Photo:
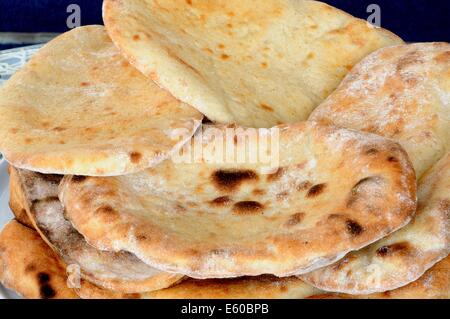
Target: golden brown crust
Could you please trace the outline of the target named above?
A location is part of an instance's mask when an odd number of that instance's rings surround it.
[[[280,134],[280,167],[283,172],[282,177],[267,176],[259,172],[263,164],[208,164],[211,159],[205,153],[201,164],[176,164],[168,160],[157,167],[139,174],[110,178],[87,178],[67,177],[62,185],[60,195],[72,223],[86,238],[89,243],[102,250],[124,250],[132,252],[147,263],[159,269],[180,273],[196,278],[219,278],[270,273],[280,276],[299,274],[333,263],[349,251],[359,249],[383,237],[408,223],[416,208],[415,176],[406,154],[398,144],[379,137],[308,122],[294,125],[278,127]],[[250,195],[256,189],[265,191],[265,195]],[[258,152],[254,144],[247,152]]]
[[[12,221],[6,225],[0,234],[0,282],[9,288],[15,291],[26,298],[33,299],[66,299],[78,298],[75,292],[66,286],[66,273],[65,266],[41,238],[38,233],[16,221]]]

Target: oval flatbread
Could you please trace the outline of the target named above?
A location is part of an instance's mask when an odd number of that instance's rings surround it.
[[[302,276],[305,281],[323,290],[353,294],[366,294],[393,290],[406,285],[418,279],[427,270],[450,253],[450,153],[440,161],[421,179],[418,189],[418,209],[412,222],[398,231],[359,251],[351,253],[337,263]]]
[[[419,43],[392,47],[382,49],[372,54],[355,67],[333,94],[312,113],[310,120],[373,133],[393,139],[402,145],[410,156],[418,178],[440,159],[450,148],[450,43]]]
[[[170,286],[183,279],[182,275],[165,273],[148,266],[131,254],[124,252],[113,253],[100,251],[88,245],[84,239],[64,217],[64,210],[58,198],[58,186],[63,176],[53,175],[45,175],[29,171],[11,168],[11,188],[14,201],[20,203],[19,209],[27,211],[36,228],[47,242],[61,257],[67,265],[76,265],[80,270],[83,278],[103,288],[125,293],[145,292],[162,289]]]
[[[128,251],[155,268],[196,278],[219,278],[266,274],[285,276],[305,273],[337,261],[350,251],[359,249],[408,224],[416,208],[415,175],[406,154],[398,144],[374,135],[307,122],[268,129],[245,129],[237,127],[208,127],[202,134],[201,155],[189,161],[168,160],[156,167],[137,174],[108,178],[66,177],[61,187],[60,197],[66,209],[67,217],[90,244],[102,250]],[[229,161],[219,162],[215,152],[225,141],[218,136],[227,136],[226,154],[244,154],[244,161]],[[251,159],[252,154],[270,154],[277,158],[276,167],[268,172],[262,157]],[[258,140],[241,140],[251,132],[257,132]],[[198,133],[191,143],[195,154]],[[269,135],[272,143],[261,143]]]
[[[324,100],[336,87],[353,66],[368,54],[382,47],[403,43],[401,39],[388,31],[370,26],[366,21],[357,19],[337,9],[317,1],[281,0],[248,1],[234,0],[176,0],[105,0],[103,13],[105,25],[112,39],[128,60],[142,72],[182,101],[197,108],[211,120],[223,124],[236,123],[240,125],[254,127],[269,127],[279,124],[306,120],[312,110]]]
[[[2,121],[0,128],[0,150],[10,163],[17,167],[45,173],[93,175],[115,175],[139,171],[161,162],[190,139],[201,122],[202,116],[198,111],[180,102],[135,70],[121,55],[110,40],[103,26],[89,26],[75,29],[54,39],[38,52],[27,65],[14,75],[0,90],[0,117]]]

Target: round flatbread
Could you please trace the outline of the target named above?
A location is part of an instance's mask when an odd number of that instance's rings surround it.
[[[88,245],[84,239],[73,227],[69,221],[64,218],[64,210],[58,198],[58,186],[63,176],[53,175],[45,175],[29,171],[11,168],[11,189],[14,190],[11,194],[15,202],[21,203],[19,209],[27,212],[36,228],[47,242],[61,257],[67,265],[75,265],[79,267],[83,278],[105,289],[126,293],[146,292],[166,288],[180,281],[184,277],[181,275],[166,273],[155,269],[145,264],[130,253],[124,252],[113,253],[100,251]]]
[[[450,253],[450,153],[434,166],[432,170],[425,174],[419,183],[418,192],[418,209],[412,222],[398,231],[359,251],[351,253],[337,263],[302,276],[305,281],[323,290],[353,294],[365,294],[388,291],[404,286],[418,279],[427,270]]]
[[[393,139],[402,145],[410,156],[418,178],[434,165],[450,148],[450,43],[418,43],[409,45],[396,46],[382,49],[372,54],[355,67],[333,94],[312,113],[310,120],[373,133]]]
[[[125,60],[113,44],[102,26],[89,26],[75,29],[54,39],[38,52],[27,65],[14,75],[0,90],[0,117],[2,121],[0,128],[0,150],[9,162],[17,167],[45,173],[105,176],[136,172],[157,164],[168,157],[190,139],[201,122],[203,116],[191,107],[178,101],[168,93],[158,88],[153,82],[142,75]]]
[[[102,250],[128,251],[155,268],[196,278],[220,278],[270,274],[285,276],[305,273],[337,261],[350,251],[359,249],[402,227],[410,221],[416,209],[415,176],[406,154],[398,144],[378,136],[308,122],[259,130],[213,126],[202,131],[201,155],[184,162],[173,159],[141,173],[109,178],[84,177],[80,176],[66,177],[61,187],[60,197],[66,209],[67,217],[90,244]],[[218,161],[219,146],[226,148],[226,154],[244,154],[243,161]],[[266,172],[268,164],[260,157],[251,159],[254,154],[271,154],[277,166]],[[187,154],[197,150],[199,135],[197,133]],[[260,139],[242,139],[253,131]],[[261,143],[267,136],[273,142]]]
[[[449,256],[438,263],[430,269],[418,280],[408,285],[398,289],[381,293],[366,295],[361,295],[357,296],[353,295],[331,294],[322,294],[308,297],[312,299],[450,299],[450,256]]]
[[[73,289],[67,288],[66,281],[67,279],[65,266],[41,238],[38,233],[16,221],[12,221],[4,227],[0,234],[0,282],[7,287],[15,291],[22,296],[29,299],[66,299],[79,298]]]
[[[311,111],[331,93],[353,66],[368,54],[382,47],[403,43],[401,39],[389,32],[372,26],[365,21],[353,17],[335,8],[317,1],[281,0],[249,1],[233,0],[191,1],[179,0],[105,0],[103,12],[105,25],[112,39],[128,60],[142,72],[182,101],[195,107],[213,121],[225,124],[236,123],[240,125],[254,127],[270,127],[278,124],[296,122],[307,119]]]

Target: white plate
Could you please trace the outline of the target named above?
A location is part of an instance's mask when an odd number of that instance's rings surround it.
[[[0,229],[3,229],[4,225],[6,225],[12,218],[13,220],[13,215],[9,207],[9,176],[7,172],[7,164],[5,160],[1,158],[0,163]],[[20,297],[9,290],[0,285],[0,299],[11,299],[9,298],[16,299]]]
[[[0,86],[13,74],[25,64],[31,57],[42,45],[33,45],[35,46],[24,47],[10,50],[0,51]],[[0,153],[0,230],[14,217],[9,207],[9,176],[7,172],[7,164]],[[16,299],[20,297],[13,292],[5,288],[0,283],[0,299]]]

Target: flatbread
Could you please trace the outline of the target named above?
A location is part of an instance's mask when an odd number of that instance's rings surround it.
[[[450,43],[419,43],[381,49],[366,58],[351,71],[336,91],[311,114],[310,119],[347,128],[370,132],[393,139],[401,144],[410,156],[418,178],[450,150]]]
[[[195,107],[213,121],[224,124],[236,123],[240,125],[254,127],[270,127],[278,124],[296,122],[307,119],[311,111],[331,93],[353,66],[368,54],[382,47],[403,43],[401,39],[386,30],[372,27],[366,22],[318,1],[280,0],[249,1],[233,0],[201,1],[197,0],[105,0],[103,12],[105,25],[111,38],[128,60],[142,72],[182,101]]]
[[[277,278],[269,276],[221,280],[197,280],[189,279],[173,287],[153,292],[128,294],[103,289],[85,280],[81,280],[81,287],[77,289],[69,289],[66,284],[66,265],[59,260],[57,256],[35,231],[24,226],[14,221],[5,227],[0,237],[0,281],[26,298],[45,298],[44,292],[51,289],[54,298],[77,298],[75,292],[85,299],[187,299],[212,298],[216,299],[223,298],[227,299],[298,298],[304,298],[320,293],[319,290],[306,284],[296,277],[285,278]],[[42,288],[43,294],[38,294],[40,287],[36,274],[42,277],[46,277],[41,274],[47,274],[51,279],[42,284],[47,284],[46,288]],[[12,281],[5,280],[7,274]],[[33,269],[26,272],[22,269]]]
[[[366,294],[391,290],[404,286],[418,279],[427,270],[450,253],[450,153],[440,161],[421,179],[418,189],[418,209],[414,220],[405,227],[362,250],[351,253],[336,264],[317,270],[301,277],[307,282],[323,290],[355,294]]]
[[[417,281],[397,290],[380,294],[354,296],[348,295],[325,294],[294,277],[286,278],[276,278],[268,276],[261,277],[218,280],[199,280],[189,279],[175,286],[154,292],[138,294],[124,294],[102,289],[82,279],[80,289],[70,289],[64,284],[66,276],[64,263],[60,262],[54,252],[50,249],[36,232],[14,221],[5,227],[0,236],[0,282],[5,283],[4,274],[11,270],[15,272],[20,271],[21,275],[8,277],[13,279],[13,283],[8,286],[27,298],[34,298],[49,297],[49,291],[53,291],[54,298],[76,298],[75,291],[83,298],[94,299],[146,298],[151,299],[174,299],[178,298],[191,299],[201,298],[205,299],[222,298],[227,299],[240,298],[244,299],[279,298],[325,298],[329,299],[346,298],[401,299],[408,298],[450,298],[449,286],[450,257],[448,257],[429,270]],[[46,283],[50,288],[44,288]]]
[[[82,277],[103,288],[126,293],[146,292],[166,288],[180,281],[183,275],[171,274],[159,271],[145,264],[130,253],[123,252],[113,253],[100,251],[88,245],[84,239],[64,217],[64,210],[58,198],[58,186],[63,176],[53,175],[45,175],[29,171],[11,168],[11,178],[12,200],[21,204],[17,208],[27,212],[37,229],[52,248],[59,254],[66,264],[80,267]]]
[[[302,299],[322,293],[321,291],[311,286],[306,284],[298,278],[294,277],[279,278],[271,276],[259,276],[255,277],[248,277],[233,279],[215,279],[203,280],[189,279],[169,288],[143,294],[126,295],[101,289],[85,281],[77,291],[80,297],[84,299]]]
[[[79,298],[73,289],[67,288],[65,266],[41,239],[38,233],[16,221],[10,221],[3,229],[0,234],[0,282],[5,286],[15,291],[24,297],[30,299],[68,299]]]
[[[10,181],[9,185],[10,195],[9,204],[10,208],[14,215],[16,220],[20,223],[32,229],[34,228],[33,222],[29,218],[26,210],[21,200],[20,188],[16,187],[15,186],[13,181],[10,176]],[[8,173],[11,177],[11,173],[14,168],[9,165],[8,168]]]
[[[418,280],[408,285],[398,289],[381,293],[366,295],[358,295],[360,296],[337,294],[322,294],[308,297],[312,299],[450,299],[450,256],[448,256],[430,269]]]
[[[411,219],[416,209],[415,176],[406,154],[398,144],[374,135],[307,122],[257,130],[260,141],[247,140],[249,146],[242,149],[243,128],[209,127],[202,135],[202,154],[190,162],[166,161],[158,166],[137,174],[108,178],[66,177],[61,187],[60,198],[66,209],[67,217],[90,244],[102,250],[117,251],[128,251],[155,268],[200,279],[263,275],[287,276],[305,273],[335,262],[350,251],[359,249],[406,225]],[[227,154],[244,154],[246,159],[241,162],[231,160],[219,162],[211,150],[217,148],[225,142],[218,136],[227,136]],[[277,166],[268,171],[261,157],[251,160],[251,154],[278,154]],[[261,143],[264,136],[279,142],[278,149],[270,143]],[[192,142],[192,149],[196,150],[198,133]]]
[[[120,54],[108,37],[103,26],[89,26],[75,29],[56,38],[39,51],[28,64],[13,76],[0,90],[0,117],[2,121],[0,128],[0,150],[9,162],[17,167],[45,173],[93,175],[113,175],[136,172],[161,162],[190,139],[201,122],[203,116],[191,107],[178,101],[135,70]]]

